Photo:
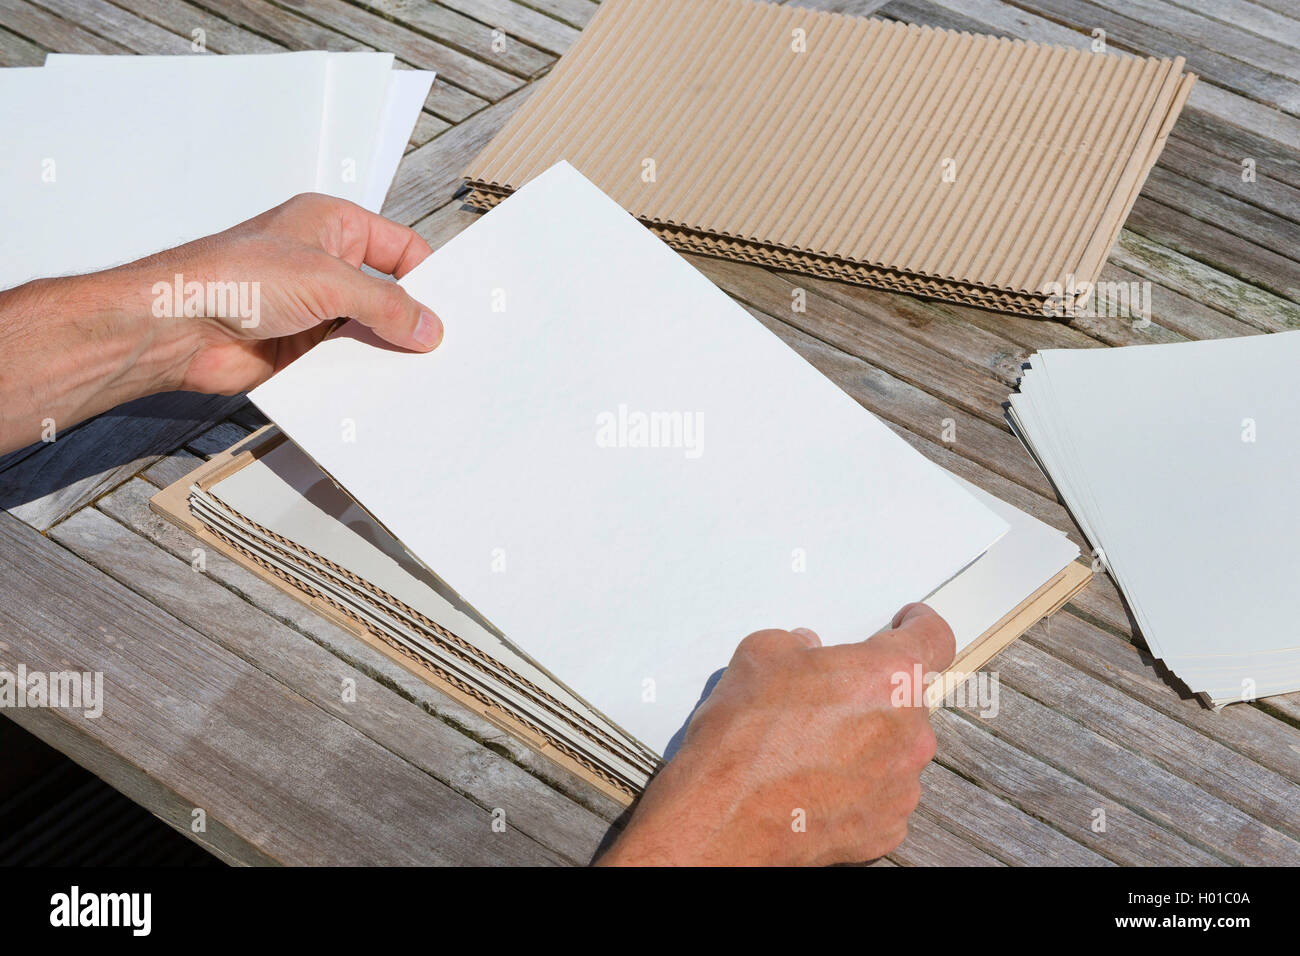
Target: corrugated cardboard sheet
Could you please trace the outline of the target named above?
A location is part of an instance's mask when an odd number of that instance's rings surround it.
[[[744,0],[606,0],[576,44],[466,173],[473,205],[488,208],[563,158],[671,244],[685,251],[755,262],[809,274],[1022,313],[1041,314],[1046,284],[1094,281],[1194,81],[1182,61],[1104,54]]]

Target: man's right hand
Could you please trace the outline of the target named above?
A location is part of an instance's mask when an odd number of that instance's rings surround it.
[[[906,836],[907,820],[921,798],[919,774],[935,753],[936,742],[914,675],[938,673],[952,662],[955,651],[953,632],[932,608],[914,603],[900,610],[891,627],[858,644],[822,647],[816,634],[805,629],[759,631],[742,640],[721,680],[692,719],[679,752],[649,785],[623,833],[600,861],[604,865],[825,864],[871,860],[894,850]]]

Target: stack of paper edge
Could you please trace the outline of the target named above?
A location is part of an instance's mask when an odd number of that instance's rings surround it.
[[[0,156],[0,198],[8,226],[0,236],[0,289],[30,280],[102,270],[229,228],[301,193],[316,192],[350,200],[376,213],[380,210],[435,76],[432,72],[395,69],[393,54],[361,52],[334,53],[312,51],[256,55],[116,56],[50,54],[43,67],[0,69],[0,128],[15,131]]]
[[[1250,337],[1111,349],[1049,350],[1033,354],[1007,414],[1014,429],[1049,477],[1123,595],[1145,643],[1189,689],[1216,706],[1300,690],[1300,593],[1295,585],[1300,568],[1300,390],[1296,386],[1300,357],[1300,330]]]

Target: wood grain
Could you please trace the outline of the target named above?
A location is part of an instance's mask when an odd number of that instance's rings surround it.
[[[582,863],[620,814],[617,805],[238,565],[209,553],[205,574],[190,570],[195,540],[148,511],[148,496],[265,422],[243,399],[159,396],[60,432],[59,439],[0,459],[0,582],[0,663],[103,669],[112,704],[99,721],[51,710],[14,711],[24,724],[228,862]],[[1150,282],[1152,325],[1082,317],[1065,324],[942,304],[696,256],[691,262],[924,455],[1087,544],[1046,480],[1007,429],[999,408],[1027,356],[1039,348],[1096,348],[1300,329],[1300,57],[1300,20],[1286,0],[892,0],[795,0],[798,5],[1086,47],[1099,26],[1114,49],[1141,54],[1185,54],[1201,76],[1103,272],[1103,280]],[[970,708],[936,713],[939,757],[924,773],[925,795],[903,846],[877,865],[1300,863],[1300,693],[1210,712],[1149,656],[1113,583],[1102,574],[1070,606],[993,660],[1001,686],[999,715],[986,721]],[[478,218],[455,199],[464,165],[495,135],[599,8],[592,0],[176,0],[0,0],[0,65],[39,66],[46,52],[190,54],[191,29],[204,29],[211,52],[387,49],[404,65],[439,72],[384,210],[439,246]],[[508,833],[485,830],[489,808],[507,808]],[[194,806],[208,809],[207,833],[188,833]],[[345,705],[336,689],[354,679],[359,699]],[[1255,162],[1255,182],[1241,180],[1242,160]],[[795,289],[806,294],[806,311],[791,309]],[[945,419],[955,425],[956,441],[941,439]]]

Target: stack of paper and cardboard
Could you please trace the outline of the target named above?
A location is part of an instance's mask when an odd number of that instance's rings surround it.
[[[1180,59],[1168,60],[1090,52],[743,0],[608,0],[540,88],[467,169],[471,204],[488,208],[559,160],[565,160],[678,249],[1001,310],[1041,315],[1055,291],[1093,283],[1194,82]]]
[[[430,72],[394,70],[392,54],[302,52],[264,55],[122,56],[49,55],[44,67],[0,70],[0,126],[7,134],[0,156],[0,203],[6,227],[0,234],[0,290],[35,278],[84,273],[114,266],[227,228],[304,192],[321,191],[379,211],[434,77]]]
[[[442,316],[447,335],[437,351],[419,355],[384,347],[352,322],[250,395],[279,428],[221,457],[156,496],[155,507],[225,553],[269,578],[540,751],[624,800],[639,791],[706,684],[748,632],[767,627],[813,627],[827,644],[864,640],[909,601],[927,598],[952,624],[960,647],[955,672],[969,673],[1084,585],[1090,573],[1065,535],[940,469],[878,421],[567,164],[558,164],[450,241],[402,280],[403,287]]]
[[[1300,391],[1300,330],[1245,338],[1096,350],[1048,350],[1033,355],[1008,413],[1015,429],[1050,478],[1118,585],[1151,652],[1191,689],[1217,705],[1300,690]]]

